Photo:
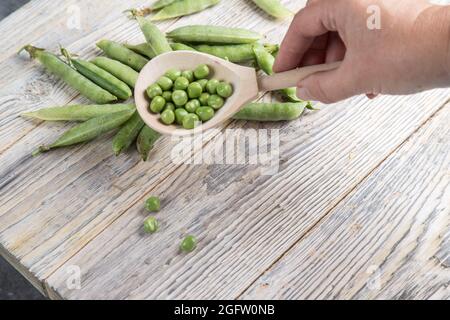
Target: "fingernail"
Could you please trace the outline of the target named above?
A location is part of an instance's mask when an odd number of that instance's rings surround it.
[[[299,87],[297,89],[297,95],[300,99],[312,101],[315,100],[308,89],[309,88],[302,87],[300,84]]]

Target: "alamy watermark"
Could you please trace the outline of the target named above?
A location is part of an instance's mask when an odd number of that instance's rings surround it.
[[[369,14],[369,16],[367,19],[367,28],[370,30],[381,30],[381,8],[377,5],[371,5],[367,7],[367,14]]]
[[[75,265],[71,265],[66,267],[66,273],[68,277],[66,281],[66,285],[69,290],[81,290],[81,268]]]
[[[212,129],[206,132],[196,132],[192,136],[180,137],[173,137],[172,140],[176,143],[171,152],[171,159],[173,163],[178,164],[203,165],[256,165],[260,167],[262,175],[274,175],[279,172],[280,154],[280,134],[278,129],[227,129],[223,133],[218,129]]]

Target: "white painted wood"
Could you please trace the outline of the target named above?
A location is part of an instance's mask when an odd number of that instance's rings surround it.
[[[362,97],[326,108],[290,124],[260,124],[232,123],[229,128],[281,128],[281,171],[274,177],[262,176],[258,166],[180,166],[171,161],[170,154],[175,143],[166,139],[157,144],[150,163],[141,164],[134,153],[113,158],[108,135],[88,145],[62,150],[34,159],[29,156],[34,147],[59,135],[66,126],[59,124],[39,124],[19,119],[16,115],[25,110],[83,100],[58,81],[46,75],[35,65],[14,57],[0,62],[0,70],[6,70],[8,62],[19,61],[16,76],[0,86],[0,241],[1,251],[13,256],[16,266],[26,271],[36,286],[46,287],[51,298],[66,298],[209,297],[237,297],[314,225],[368,174],[449,99],[449,90],[437,90],[410,97],[384,97],[371,102]],[[158,24],[162,29],[201,22],[222,25],[247,27],[265,33],[270,41],[280,41],[289,23],[269,20],[265,14],[256,15],[253,5],[247,1],[229,0],[210,10],[179,20]],[[89,57],[98,54],[93,45],[96,40],[105,37],[120,41],[140,42],[143,38],[135,23],[117,14],[108,24],[100,25],[67,46],[69,50]],[[140,230],[146,214],[141,207],[145,197],[154,193],[162,194],[165,201],[164,210],[160,216],[164,230],[152,237],[144,236]],[[194,255],[180,256],[177,252],[178,242],[188,230],[201,238],[200,249]],[[73,292],[66,287],[67,266],[78,264],[82,270],[82,290]],[[44,35],[36,41],[56,50],[56,42],[47,41]],[[116,1],[110,1],[108,12],[114,16]],[[299,7],[304,2],[291,0],[291,8]],[[89,11],[93,19],[98,21],[97,10]]]
[[[137,156],[115,158],[111,156],[108,140],[103,139],[87,146],[58,151],[40,158],[32,159],[29,152],[38,145],[54,138],[66,127],[59,124],[40,125],[36,130],[36,124],[16,117],[21,111],[40,108],[52,104],[63,104],[73,101],[80,102],[84,100],[76,98],[76,94],[51,77],[46,75],[33,64],[23,63],[22,68],[30,68],[26,78],[23,74],[14,82],[10,82],[2,88],[6,94],[0,108],[2,123],[2,129],[0,133],[1,159],[3,166],[1,173],[1,228],[4,232],[0,237],[0,243],[41,281],[64,261],[74,254],[122,212],[113,210],[103,212],[100,207],[114,204],[110,202],[125,192],[114,183],[120,178],[122,183],[143,177],[146,172],[150,172],[154,183],[163,179],[171,172],[170,168],[160,173],[158,167],[167,169],[170,146],[162,143],[160,149],[155,149],[153,162],[135,167],[139,162]],[[253,8],[236,0],[227,3],[228,12],[235,14],[224,18],[213,14],[209,11],[183,19],[181,23],[192,24],[200,17],[203,23],[220,24],[237,26],[233,18],[248,22],[246,26],[269,33],[278,28],[273,40],[279,40],[288,23],[281,25],[261,17],[250,20],[242,18],[253,12]],[[105,37],[120,41],[140,42],[143,38],[135,23],[122,16],[114,22],[87,35],[67,48],[86,57],[95,55],[94,44],[96,40]],[[121,198],[122,203],[129,207],[140,196],[140,189],[133,189]],[[158,25],[164,30],[177,21],[169,21]],[[71,198],[72,207],[66,207],[66,201]],[[36,203],[28,202],[31,196],[36,197]],[[14,228],[22,228],[21,232]]]
[[[47,279],[48,286],[65,298],[116,298],[121,299],[154,298],[162,299],[235,298],[242,292],[294,244],[414,131],[440,107],[428,109],[427,104],[436,105],[429,93],[408,97],[382,97],[376,102],[360,97],[342,104],[331,106],[300,121],[271,127],[281,129],[280,172],[274,176],[262,176],[259,166],[219,165],[182,166],[157,185],[144,183],[142,197],[110,226]],[[142,208],[145,198],[153,194],[161,195],[164,210],[159,215],[163,231],[151,236],[144,235],[141,230],[146,214]],[[66,268],[72,265],[81,266],[83,289],[78,292],[65,288]],[[185,256],[178,253],[178,242],[187,232],[199,236],[200,244],[195,254]],[[449,90],[440,91],[447,99]],[[253,129],[271,126],[253,125]],[[127,182],[143,186],[140,182]]]
[[[450,233],[450,126],[450,103],[435,116],[404,145],[392,155],[353,192],[334,209],[330,213],[327,218],[265,273],[241,298],[246,299],[432,299],[450,299],[449,241]]]

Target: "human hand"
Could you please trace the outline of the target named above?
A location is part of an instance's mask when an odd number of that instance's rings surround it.
[[[343,61],[342,65],[338,69],[313,75],[301,81],[298,85],[298,96],[303,99],[330,103],[345,99],[358,94],[368,94],[369,98],[381,94],[409,94],[433,88],[450,86],[450,7],[433,5],[424,0],[309,0],[305,8],[296,15],[283,42],[274,67],[275,72],[287,71],[302,66]],[[369,13],[372,8],[379,8],[380,28],[371,28],[373,12]]]

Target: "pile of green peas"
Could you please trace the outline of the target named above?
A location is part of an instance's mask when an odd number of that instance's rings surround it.
[[[148,96],[151,100],[150,107],[150,111],[155,114],[160,114],[160,119],[163,124],[168,125],[176,124],[188,130],[194,129],[199,125],[212,119],[217,111],[223,107],[227,99],[233,95],[233,88],[231,84],[215,79],[209,79],[211,75],[211,69],[207,64],[201,64],[194,71],[190,70],[182,71],[174,69],[169,70],[155,83],[148,87],[146,91]]]

